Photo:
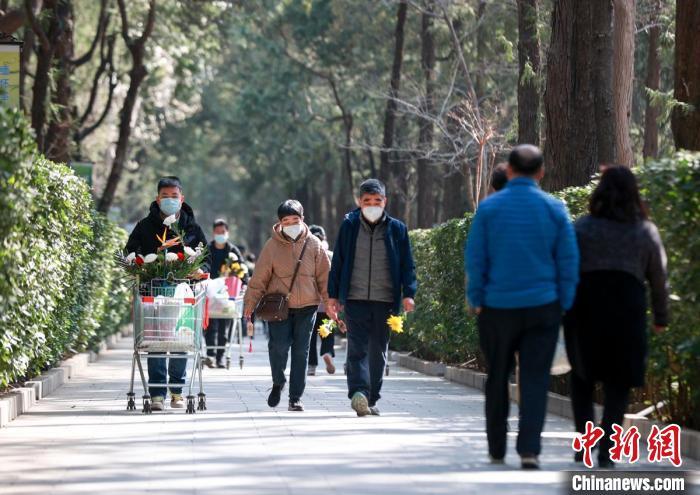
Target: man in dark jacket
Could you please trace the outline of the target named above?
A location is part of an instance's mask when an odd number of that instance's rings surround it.
[[[127,242],[126,252],[140,254],[144,256],[157,253],[161,248],[161,243],[156,236],[162,235],[164,228],[163,219],[174,214],[177,219],[179,228],[183,236],[183,243],[167,248],[171,252],[183,252],[183,245],[194,249],[199,245],[206,246],[207,242],[201,227],[196,223],[192,208],[185,203],[180,182],[177,177],[170,176],[161,179],[158,183],[156,200],[151,204],[148,216],[137,223]],[[187,359],[170,359],[166,367],[166,358],[148,358],[149,383],[166,383],[166,374],[171,384],[185,384]],[[149,387],[153,410],[163,410],[166,391],[166,387]],[[171,387],[171,408],[184,408],[181,387]],[[209,269],[210,261],[206,260],[202,267],[192,274],[192,278],[202,278]],[[175,234],[171,229],[167,229],[167,239],[175,238]]]
[[[211,268],[210,272],[211,278],[218,278],[221,274],[221,269],[224,264],[228,264],[231,253],[242,266],[246,266],[240,251],[236,246],[229,241],[229,228],[227,222],[223,219],[216,219],[213,224],[213,235],[214,239],[209,245],[209,251],[211,258]],[[211,318],[205,334],[207,349],[207,357],[203,362],[210,368],[214,368],[213,356],[216,358],[216,368],[225,368],[223,358],[229,330],[233,324],[233,320],[229,318]],[[244,283],[247,283],[247,274],[244,279]]]
[[[406,225],[384,213],[387,200],[384,184],[375,179],[369,179],[361,184],[358,199],[359,208],[346,215],[335,245],[328,285],[331,309],[336,312],[344,309],[348,333],[347,378],[351,406],[359,416],[380,415],[376,404],[379,399],[386,365],[390,330],[387,321],[391,315],[398,315],[402,309],[407,312],[413,311],[415,304],[413,299],[417,287],[414,263]]]

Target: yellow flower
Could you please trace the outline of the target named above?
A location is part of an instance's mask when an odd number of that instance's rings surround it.
[[[395,316],[393,315],[388,318],[387,323],[391,330],[396,333],[403,333],[403,328],[404,318],[401,316]]]
[[[333,332],[334,328],[335,322],[332,321],[328,319],[324,319],[322,323],[318,330],[318,333],[321,338],[325,338],[327,337]]]

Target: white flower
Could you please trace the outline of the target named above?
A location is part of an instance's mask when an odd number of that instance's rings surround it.
[[[184,252],[186,256],[190,258],[195,257],[197,256],[197,252],[195,250],[188,246],[185,246],[184,248]]]
[[[248,274],[249,272],[248,266],[246,264],[242,264],[241,266],[241,270],[242,270],[244,274]]]
[[[163,220],[163,224],[168,227],[170,227],[177,220],[175,215],[170,215]]]
[[[144,263],[151,263],[157,260],[157,255],[152,253],[147,255],[144,258]]]
[[[173,262],[178,260],[178,256],[177,253],[169,252],[167,254],[166,252],[165,258],[166,262]]]
[[[238,256],[234,253],[233,252],[229,252],[228,256],[230,260],[237,261],[239,260]]]
[[[134,252],[130,252],[126,258],[126,262],[130,264],[132,264],[134,261],[136,257],[136,253]]]

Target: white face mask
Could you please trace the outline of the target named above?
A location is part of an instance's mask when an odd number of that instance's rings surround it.
[[[295,224],[293,225],[283,226],[282,229],[284,233],[291,239],[296,240],[302,232],[303,228],[301,224]]]
[[[371,223],[376,223],[382,216],[384,212],[384,208],[377,206],[368,206],[361,209],[362,213],[365,218]]]

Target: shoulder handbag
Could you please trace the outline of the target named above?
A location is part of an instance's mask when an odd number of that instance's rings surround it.
[[[294,273],[290,284],[288,294],[278,293],[273,293],[265,294],[259,302],[254,312],[256,317],[263,321],[272,321],[274,322],[286,320],[288,318],[289,306],[289,301],[308,242],[308,237],[304,242],[301,253],[295,267]]]

